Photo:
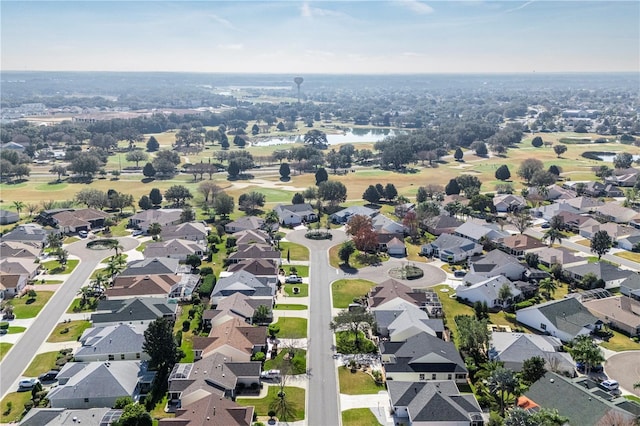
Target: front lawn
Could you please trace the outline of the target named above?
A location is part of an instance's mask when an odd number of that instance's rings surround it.
[[[309,275],[309,266],[305,265],[292,265],[290,266],[282,266],[282,267],[287,275],[294,274],[295,274],[301,277],[308,277]],[[296,272],[291,272],[291,268],[295,268],[294,271]]]
[[[47,342],[55,343],[69,341],[77,341],[85,330],[91,327],[91,321],[77,320],[64,323],[59,323],[52,332],[47,340]]]
[[[26,327],[18,326],[9,326],[7,330],[7,334],[18,334],[24,332],[26,329]]]
[[[377,347],[371,340],[367,339],[362,331],[358,331],[358,346],[356,346],[355,335],[352,331],[339,331],[335,333],[336,335],[336,352],[344,354],[371,353],[377,353]]]
[[[38,291],[36,299],[29,299],[26,295],[20,298],[14,298],[7,302],[14,306],[14,314],[17,319],[24,319],[36,317],[40,311],[52,296],[54,292],[48,291]]]
[[[24,376],[29,377],[37,377],[41,374],[45,373],[55,367],[57,365],[55,363],[60,352],[56,351],[37,354],[31,363],[24,373]]]
[[[72,302],[66,312],[67,313],[73,313],[92,312],[96,311],[97,303],[87,303],[81,308],[81,298],[75,298]],[[95,299],[90,299],[93,300]]]
[[[336,281],[332,285],[332,292],[333,308],[348,308],[349,304],[354,303],[354,299],[366,296],[370,289],[374,287],[376,283],[367,280],[359,279],[344,279]]]
[[[449,297],[454,293],[454,289],[446,285],[440,285],[433,287],[437,294],[442,305],[443,311],[447,321],[446,322],[447,326],[453,334],[455,336],[457,332],[457,327],[454,318],[459,315],[466,315],[475,316],[473,308],[457,301],[457,299]],[[449,290],[446,292],[442,292],[443,289]]]
[[[305,305],[299,304],[276,304],[273,309],[276,310],[305,310],[309,308]]]
[[[301,374],[305,374],[307,365],[306,360],[306,351],[301,349],[294,349],[295,354],[293,358],[290,360],[292,368],[290,374],[295,375]],[[270,359],[265,361],[264,365],[263,370],[280,369],[280,366],[283,364],[285,355],[289,352],[286,348],[282,348],[278,354],[275,359]]]
[[[284,391],[289,407],[291,407],[292,414],[290,418],[278,418],[282,421],[302,421],[305,417],[305,389],[296,387],[285,386]],[[239,398],[235,401],[242,406],[254,406],[256,415],[259,416],[267,416],[270,411],[279,398],[278,393],[280,388],[277,386],[269,386],[268,392],[266,397],[260,399],[252,398]]]
[[[5,424],[18,422],[23,417],[24,409],[24,404],[31,401],[31,392],[11,392],[4,397],[0,403],[0,423]],[[11,411],[7,412],[7,405],[10,401],[12,406]]]
[[[281,252],[281,256],[283,259],[287,259],[287,253],[289,253],[289,260],[294,261],[309,261],[309,251],[306,247],[296,243],[286,241],[280,241],[279,245]]]
[[[69,259],[63,269],[58,260],[53,260],[45,262],[41,265],[47,270],[47,274],[53,275],[58,274],[70,274],[75,268],[79,264],[79,260],[75,259]]]
[[[631,252],[627,251],[624,251],[616,253],[614,255],[631,261],[640,263],[640,253]]]
[[[280,338],[288,338],[292,339],[305,338],[307,337],[307,318],[291,318],[281,317],[275,324],[280,327],[280,331],[277,336]]]
[[[633,350],[640,350],[640,343],[636,343],[627,336],[619,332],[613,330],[609,330],[614,334],[607,342],[602,342],[601,346],[607,349],[612,350],[617,352]]]
[[[356,371],[352,373],[350,368],[344,366],[338,367],[339,388],[341,394],[355,395],[368,394],[377,394],[380,390],[385,390],[385,386],[382,384],[378,385],[370,375],[361,371]]]
[[[308,284],[298,283],[300,284],[285,284],[284,289],[285,292],[288,297],[308,297]],[[294,293],[294,288],[298,288],[299,289],[298,293]]]
[[[9,343],[5,343],[3,342],[1,343],[0,344],[0,361],[2,360],[5,355],[6,355],[13,345]]]
[[[342,426],[382,426],[378,421],[376,417],[373,413],[370,408],[356,408],[342,411]]]

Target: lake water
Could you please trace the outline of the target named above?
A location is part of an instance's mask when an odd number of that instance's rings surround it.
[[[597,156],[600,158],[605,162],[610,162],[612,163],[616,154],[612,153],[611,154],[599,155]],[[640,160],[640,155],[632,155],[634,163],[635,162],[639,160]]]
[[[358,128],[354,129],[349,129],[343,133],[339,134],[327,134],[328,145],[351,143],[370,143],[377,142],[389,136],[396,136],[402,132],[392,129],[379,129],[371,128],[363,129]],[[254,146],[268,146],[284,144],[303,143],[304,139],[304,134],[286,137],[266,139],[254,142]]]

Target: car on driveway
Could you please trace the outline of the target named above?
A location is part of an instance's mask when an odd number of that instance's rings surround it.
[[[541,226],[541,228],[545,229],[549,229],[551,226],[549,222],[544,222]]]
[[[286,283],[302,283],[302,278],[296,275],[289,275],[285,280]]]
[[[593,373],[602,373],[603,371],[603,365],[599,364],[600,365],[591,366],[590,372]],[[576,366],[577,371],[581,373],[585,373],[586,371],[586,367],[584,363],[582,362],[578,362],[577,361]]]
[[[262,379],[279,379],[281,374],[280,375],[280,370],[265,370],[267,371],[263,371],[260,376],[261,376]]]
[[[58,370],[51,370],[39,376],[38,379],[41,382],[50,382],[56,380],[56,378],[59,372]]]
[[[611,379],[607,380],[606,380],[599,384],[601,385],[599,386],[610,392],[618,390],[619,386],[619,384],[616,380]]]
[[[24,391],[33,389],[39,382],[39,380],[37,379],[33,378],[31,379],[27,379],[21,380],[18,384],[18,391]]]
[[[133,230],[132,236],[134,236],[134,237],[143,235],[144,232],[141,230],[135,230],[134,232]]]
[[[83,230],[82,230],[78,232],[78,235],[82,238],[87,238],[88,236],[88,232]]]

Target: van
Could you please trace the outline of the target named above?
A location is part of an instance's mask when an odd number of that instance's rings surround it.
[[[619,384],[616,380],[611,379],[603,381],[603,382],[599,385],[608,391],[614,391],[618,389],[619,388]]]

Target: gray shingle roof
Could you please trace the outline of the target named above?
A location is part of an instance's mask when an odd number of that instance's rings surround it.
[[[617,280],[627,278],[635,273],[631,271],[621,269],[607,262],[598,262],[594,263],[590,263],[568,267],[564,269],[571,273],[576,274],[582,277],[588,273],[592,273],[596,275],[596,277],[605,281]]]
[[[115,300],[101,300],[98,305],[97,309],[97,313],[92,314],[91,321],[96,325],[101,323],[122,322],[147,321],[174,314],[175,314],[177,304],[170,304],[165,300],[152,297],[146,298],[139,298]]]
[[[579,301],[574,298],[567,298],[555,301],[552,301],[524,309],[537,309],[558,329],[572,335],[576,335],[586,326],[594,324],[600,320],[589,312],[587,308],[582,305]]]
[[[129,263],[126,269],[118,275],[121,276],[144,275],[171,274],[176,273],[179,264],[179,260],[164,257],[160,258],[153,258],[153,257]]]
[[[127,353],[142,352],[142,347],[145,339],[143,334],[148,325],[132,324],[121,324],[112,326],[98,327],[93,327],[85,330],[80,339],[82,346],[76,350],[74,355],[78,360],[85,356],[96,356],[105,355],[105,361],[108,354]]]
[[[466,373],[467,371],[465,364],[453,343],[447,342],[423,332],[411,337],[403,342],[381,342],[380,349],[382,355],[395,355],[395,363],[385,363],[384,367],[387,372],[439,372]]]

